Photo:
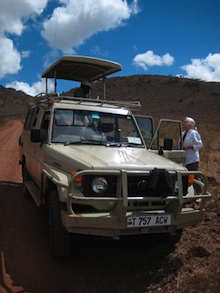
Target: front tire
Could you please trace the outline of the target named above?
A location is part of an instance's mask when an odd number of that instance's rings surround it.
[[[25,184],[25,181],[30,180],[30,176],[29,174],[26,166],[24,162],[22,166],[22,170],[23,186],[23,194],[24,198],[29,199],[33,198],[32,197],[30,193]]]
[[[163,233],[153,234],[153,236],[156,242],[158,243],[162,243],[166,245],[173,245],[177,244],[180,240],[183,232],[183,229],[178,229],[180,230],[177,230],[173,233]]]
[[[59,200],[58,194],[57,190],[53,190],[50,195],[49,202],[49,222],[50,244],[50,249],[53,256],[53,257],[58,258],[66,258],[70,255],[71,251],[71,235],[62,224],[61,215],[61,203]]]

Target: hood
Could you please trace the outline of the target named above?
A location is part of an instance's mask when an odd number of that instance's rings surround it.
[[[69,165],[72,170],[73,166],[77,169],[115,169],[134,170],[150,170],[155,168],[159,168],[176,171],[180,170],[184,170],[186,169],[182,166],[163,157],[144,148],[116,147],[97,146],[73,145],[66,146],[62,145],[50,145],[48,150],[50,155],[49,157],[53,160],[52,164]]]

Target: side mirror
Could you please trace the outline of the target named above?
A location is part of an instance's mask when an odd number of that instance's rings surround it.
[[[169,138],[165,138],[164,140],[164,144],[163,149],[166,150],[172,150],[173,146],[173,140]]]
[[[47,139],[47,130],[45,129],[31,129],[31,142],[41,142],[41,143],[46,141]]]

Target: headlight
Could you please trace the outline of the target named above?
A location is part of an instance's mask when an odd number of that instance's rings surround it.
[[[108,184],[107,180],[103,177],[97,177],[93,179],[92,184],[91,186],[93,191],[96,193],[101,194],[105,192],[106,192],[107,188],[108,188]]]

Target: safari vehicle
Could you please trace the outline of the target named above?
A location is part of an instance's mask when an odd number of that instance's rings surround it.
[[[152,118],[134,114],[142,107],[139,102],[112,101],[105,98],[105,77],[122,69],[120,64],[106,60],[81,56],[63,56],[48,68],[42,75],[46,80],[46,85],[50,77],[54,79],[54,94],[48,93],[48,85],[45,93],[39,94],[30,105],[22,133],[19,140],[24,190],[25,197],[32,197],[38,207],[48,206],[50,241],[50,248],[53,256],[60,258],[67,257],[70,253],[75,234],[81,234],[105,236],[117,239],[121,236],[130,235],[160,233],[166,235],[171,234],[179,237],[184,227],[198,223],[203,219],[205,201],[211,196],[207,190],[207,178],[202,172],[190,172],[183,166],[184,152],[181,148],[181,122],[173,120],[161,120],[158,128],[154,131]],[[103,98],[85,98],[60,95],[56,92],[57,79],[80,81],[87,80],[91,82],[103,79]],[[165,121],[172,124],[170,135],[177,126],[177,139],[166,138],[162,140],[162,134],[166,136],[166,131],[161,126]],[[194,180],[194,184],[199,184],[202,190],[202,194],[196,195],[192,185],[188,179],[192,179],[198,174],[201,180]],[[200,200],[200,209],[196,210],[185,205],[196,200]],[[174,141],[178,141],[178,147],[174,150]]]

